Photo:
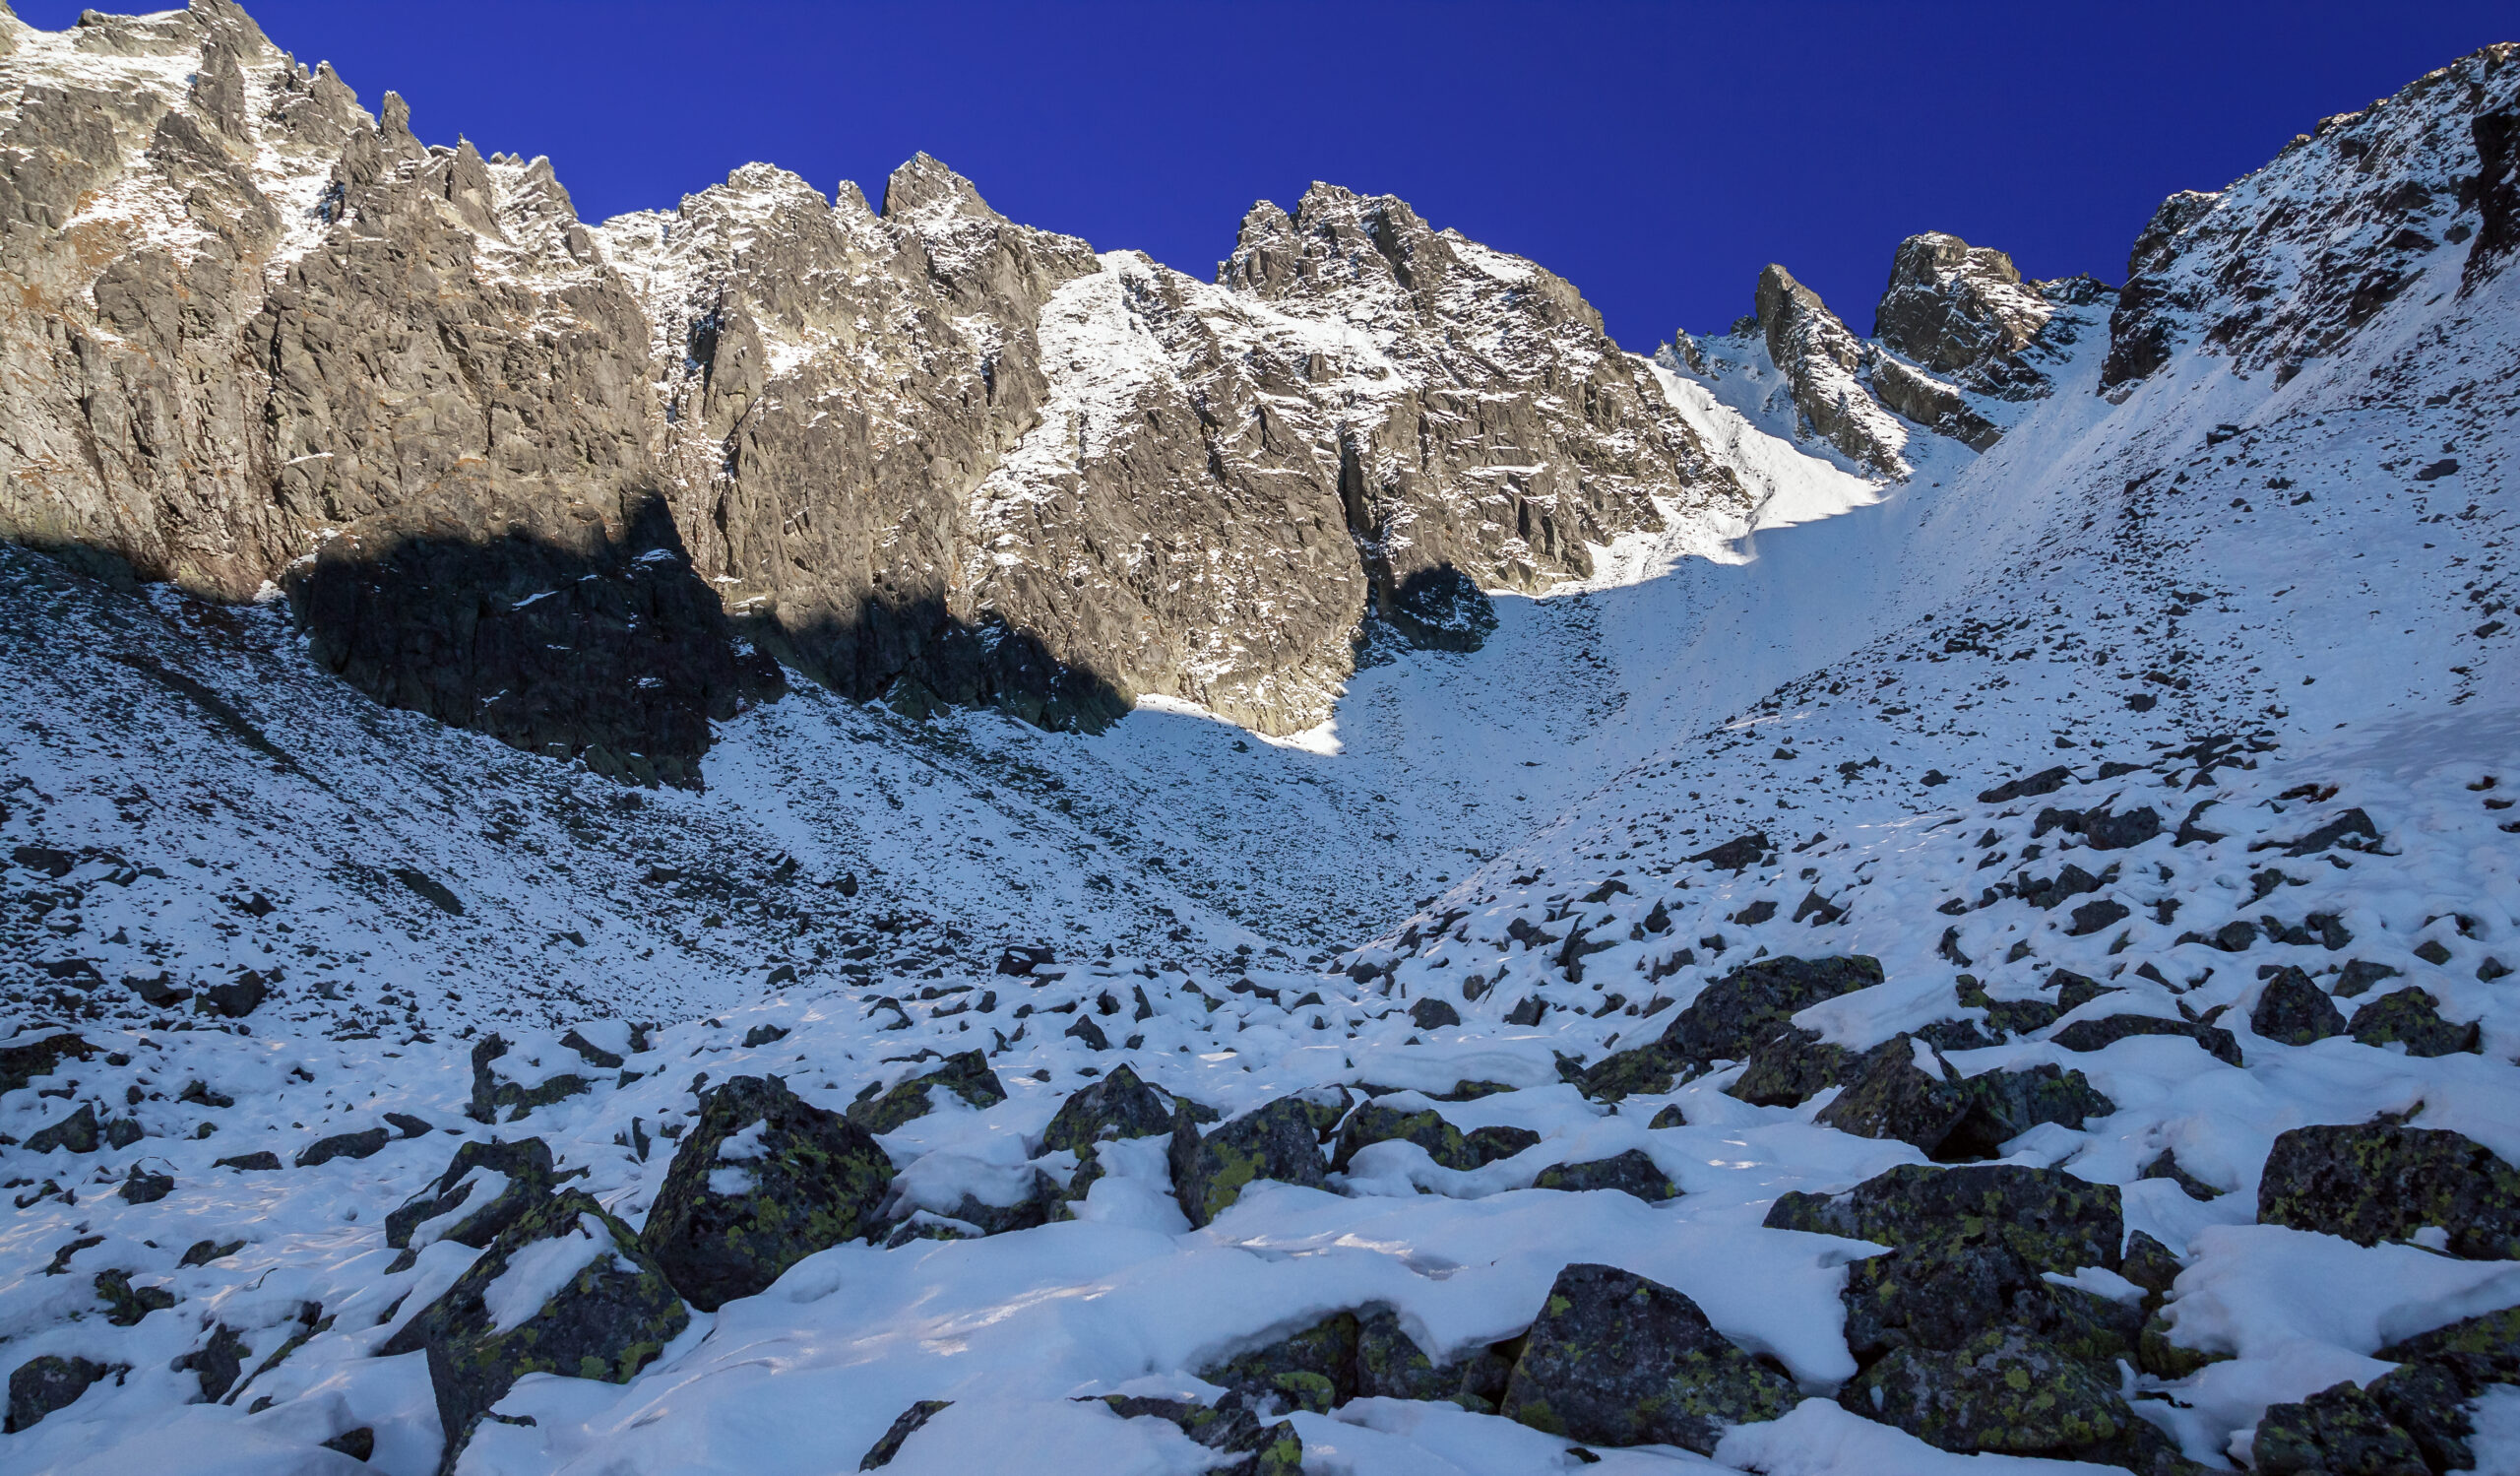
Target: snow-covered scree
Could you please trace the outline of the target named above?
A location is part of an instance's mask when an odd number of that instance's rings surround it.
[[[309,666],[283,612],[102,584],[34,552],[0,550],[0,971],[12,1032],[0,1042],[0,1364],[11,1383],[0,1472],[911,1472],[1497,1473],[1723,1467],[1777,1475],[2520,1469],[2520,692],[2508,649],[2520,317],[2510,53],[2487,52],[2321,131],[2226,195],[2174,200],[2138,251],[2135,304],[2059,300],[2037,349],[2043,394],[1974,399],[1984,453],[1831,384],[1861,424],[1902,437],[1894,481],[1816,432],[1755,334],[1635,362],[1738,499],[1588,550],[1589,575],[1542,598],[1492,591],[1497,626],[1473,653],[1368,647],[1322,728],[1265,740],[1181,702],[1148,703],[1102,735],[1044,734],[988,713],[910,718],[806,685],[719,726],[698,791],[635,790],[369,702]],[[1060,289],[1040,335],[1056,350],[1134,314],[1177,326],[1142,260],[1116,255]],[[1271,310],[1171,284],[1221,341],[1296,334]],[[2212,287],[2233,240],[2286,265],[2243,302]],[[1095,436],[1109,406],[1053,372],[1050,403]]]

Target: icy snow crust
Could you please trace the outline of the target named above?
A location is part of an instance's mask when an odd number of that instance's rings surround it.
[[[1506,598],[1481,653],[1413,655],[1357,674],[1324,731],[1268,744],[1183,705],[1149,705],[1101,738],[1047,737],[980,714],[916,725],[808,689],[727,725],[699,794],[632,794],[364,702],[305,670],[276,613],[100,590],[21,551],[0,552],[0,838],[10,850],[0,967],[49,1002],[12,1023],[28,1040],[70,1022],[99,1053],[0,1099],[13,1144],[84,1102],[149,1135],[88,1156],[0,1147],[15,1212],[0,1228],[0,1361],[70,1355],[130,1368],[0,1446],[5,1472],[351,1472],[321,1441],[367,1427],[378,1471],[433,1472],[441,1439],[423,1357],[370,1356],[478,1254],[427,1232],[399,1271],[381,1222],[466,1140],[538,1134],[605,1209],[638,1225],[696,1108],[695,1075],[776,1074],[827,1109],[934,1064],[922,1052],[986,1051],[1010,1098],[979,1112],[953,1095],[884,1139],[905,1213],[1020,1194],[1058,1104],[1113,1064],[1229,1114],[1325,1082],[1396,1087],[1391,1105],[1540,1132],[1540,1145],[1471,1173],[1385,1142],[1319,1190],[1263,1184],[1196,1233],[1173,1202],[1160,1137],[1115,1144],[1075,1219],[977,1241],[837,1246],[693,1325],[627,1385],[529,1376],[462,1456],[466,1475],[847,1470],[913,1400],[953,1399],[889,1469],[1192,1472],[1213,1458],[1159,1421],[1123,1422],[1080,1394],[1202,1392],[1194,1371],[1342,1308],[1383,1300],[1439,1359],[1521,1331],[1564,1263],[1610,1261],[1686,1292],[1728,1337],[1778,1358],[1813,1398],[1699,1457],[1664,1448],[1601,1451],[1606,1473],[1725,1466],[1782,1476],[2055,1476],[2091,1466],[1944,1453],[1821,1398],[1852,1372],[1837,1292],[1867,1245],[1758,1228],[1779,1193],[1846,1187],[1921,1154],[1725,1095],[1732,1068],[1614,1106],[1585,1099],[1558,1069],[1651,1038],[1712,979],[1756,954],[1873,954],[1889,981],[1797,1017],[1827,1040],[1860,1047],[1952,1016],[1962,971],[2008,999],[2062,967],[2117,988],[2073,1015],[2223,1013],[2243,1066],[2166,1036],[2071,1054],[2041,1032],[1948,1058],[1967,1073],[2048,1061],[2083,1070],[2118,1111],[2011,1142],[2009,1158],[2122,1186],[2127,1222],[2177,1251],[2176,1338],[2229,1358],[2178,1383],[2133,1377],[2136,1406],[2208,1466],[2232,1466],[2266,1405],[2379,1373],[2387,1341],[2520,1301],[2514,1268],[2252,1224],[2259,1169],[2283,1129],[2400,1112],[2520,1160],[2520,996],[2488,964],[2520,965],[2519,681],[2507,653],[2520,275],[2457,295],[2458,253],[2444,249],[2374,318],[2285,381],[2191,344],[2117,403],[2098,395],[2099,332],[1984,458],[1915,432],[1911,481],[1885,487],[1814,451],[1732,379],[1662,364],[1663,391],[1759,511],[1607,550],[1606,577],[1544,599]],[[1295,1421],[1309,1469],[1385,1476],[1560,1469],[1566,1442],[1447,1405],[1367,1399]],[[2267,965],[2330,976],[2349,957],[2399,969],[2360,1000],[2418,985],[2483,1033],[2482,1054],[2421,1059],[2340,1037],[2289,1048],[2247,1029]],[[503,1080],[587,1079],[590,1089],[492,1127],[467,1119],[472,1037],[497,1029]],[[1532,1188],[1542,1169],[1637,1148],[1684,1191],[1670,1203]],[[391,1110],[431,1125],[367,1157],[257,1174],[213,1161],[368,1127]],[[1146,264],[1116,255],[1051,304],[1043,343],[1083,353]],[[2096,933],[1990,888],[2084,864],[2129,915]],[[274,995],[243,1023],[127,1001],[126,978],[198,989],[251,970]],[[2156,807],[2164,834],[2102,856],[2037,821],[2046,805]],[[594,1253],[575,1234],[509,1267],[493,1313],[523,1316]],[[214,1405],[174,1363],[220,1323],[244,1337],[242,1385]],[[107,1324],[91,1286],[109,1267],[177,1299],[126,1328]],[[2520,1405],[2505,1389],[2478,1409],[2480,1470],[2512,1468]],[[2317,152],[2297,148],[2231,200],[2297,198]],[[1775,854],[1735,874],[1684,858],[1756,827]],[[2059,793],[2006,804],[1972,796],[2053,763],[2074,771]],[[1078,435],[1107,433],[1090,376],[1053,378]],[[2380,842],[2285,854],[2351,807]],[[1058,961],[1026,979],[989,967],[1010,942],[1048,942]],[[176,1178],[171,1196],[128,1205],[113,1190],[135,1164]],[[1607,943],[1573,970],[1512,925]],[[2344,948],[2269,937],[2318,913],[2352,934]],[[2138,1175],[2166,1149],[2218,1198]],[[2259,931],[2239,954],[2181,939],[2236,921]],[[1403,1010],[1435,996],[1464,1023],[1420,1031]],[[1430,1100],[1467,1080],[1511,1088],[1462,1104]],[[2205,735],[2233,736],[2228,766],[2196,761]],[[1095,1019],[1111,1051],[1061,1033]],[[178,1265],[205,1239],[235,1252]]]

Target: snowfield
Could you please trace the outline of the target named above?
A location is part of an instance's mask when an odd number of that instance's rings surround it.
[[[2404,281],[2348,333],[2258,364],[2190,323],[2151,374],[2104,388],[2108,305],[2062,313],[2079,331],[1986,453],[1909,425],[1905,481],[1869,476],[1799,427],[1755,338],[1702,372],[1667,352],[1652,379],[1755,511],[1593,549],[1597,575],[1536,598],[1504,592],[1481,649],[1378,651],[1313,733],[1268,742],[1185,702],[1148,702],[1103,735],[1048,734],[985,711],[914,719],[806,684],[721,727],[701,791],[635,790],[372,703],[308,664],[282,606],[220,607],[0,547],[0,1371],[14,1371],[0,1472],[467,1475],[1042,1471],[1471,1476],[1724,1468],[1775,1476],[2049,1476],[2094,1470],[2519,1471],[2520,1299],[2520,675],[2512,658],[2520,271],[2469,265],[2484,207],[2440,192]],[[2517,62],[2491,53],[2288,153],[2222,199],[2246,230],[2315,217],[2338,138],[2375,130],[2410,178],[2475,176],[2465,112],[2509,105]],[[1619,1436],[1581,1399],[1663,1355],[1643,1342],[1600,1355],[1572,1266],[1645,1279],[1730,1402]],[[1994,1328],[2085,1354],[1965,1345],[1986,1370],[2081,1403],[2065,1435],[1964,1385],[1920,1302],[1974,1297],[2007,1254]],[[1062,380],[980,516],[1107,437],[1129,397]],[[1095,341],[1148,263],[1117,252],[1051,301],[1041,342],[1108,377],[1137,351]],[[2051,1197],[1885,1241],[1916,1186],[1940,1179]],[[2313,1394],[2375,1412],[2401,1464],[2345,1465]],[[738,1124],[711,1108],[741,1078],[775,1079],[793,1100]],[[715,1253],[759,1272],[721,1302],[684,1272]],[[2488,1341],[2445,1354],[2423,1339],[2474,1318]],[[2289,266],[2278,308],[2316,298],[2313,266]]]

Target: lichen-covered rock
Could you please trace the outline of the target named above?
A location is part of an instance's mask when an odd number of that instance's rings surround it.
[[[1407,1334],[1393,1309],[1376,1303],[1358,1311],[1354,1369],[1354,1396],[1431,1400],[1449,1397],[1458,1381],[1458,1371],[1438,1369],[1420,1346]]]
[[[1409,1141],[1424,1149],[1436,1165],[1461,1171],[1476,1168],[1482,1161],[1462,1131],[1431,1108],[1406,1113],[1377,1102],[1367,1102],[1351,1113],[1340,1131],[1331,1166],[1334,1171],[1344,1172],[1357,1151],[1372,1143],[1393,1140]]]
[[[1043,1152],[1068,1151],[1082,1153],[1101,1140],[1159,1135],[1172,1130],[1172,1111],[1163,1094],[1145,1083],[1128,1064],[1122,1063],[1099,1080],[1075,1092],[1061,1106],[1041,1134]]]
[[[888,1133],[932,1110],[930,1088],[947,1089],[974,1107],[983,1110],[1007,1099],[1003,1085],[978,1050],[950,1055],[939,1067],[905,1079],[884,1092],[852,1103],[846,1113],[850,1122],[870,1133]]]
[[[1466,1141],[1480,1165],[1513,1157],[1540,1143],[1541,1135],[1533,1129],[1501,1124],[1491,1124],[1471,1130],[1465,1135]]]
[[[87,1060],[94,1053],[94,1048],[77,1034],[65,1030],[48,1033],[30,1032],[0,1048],[0,1094],[29,1086],[34,1077],[51,1074],[64,1059]]]
[[[1208,1467],[1208,1476],[1299,1476],[1302,1470],[1301,1444],[1291,1422],[1282,1420],[1264,1426],[1237,1394],[1229,1393],[1215,1406],[1192,1401],[1143,1396],[1105,1395],[1101,1400],[1123,1419],[1154,1418],[1172,1424],[1198,1444],[1221,1453],[1244,1457],[1240,1461]]]
[[[1796,1107],[1827,1087],[1843,1085],[1859,1075],[1868,1061],[1867,1054],[1821,1041],[1816,1033],[1789,1025],[1752,1051],[1739,1076],[1724,1090],[1727,1094],[1754,1105],[1770,1107]]]
[[[1203,1135],[1187,1110],[1177,1106],[1168,1160],[1177,1202],[1194,1227],[1205,1226],[1230,1206],[1249,1184],[1262,1179],[1319,1188],[1325,1182],[1316,1105],[1298,1097],[1285,1097],[1229,1121]]]
[[[1560,1271],[1515,1366],[1498,1413],[1542,1431],[1586,1444],[1612,1445],[1670,1444],[1710,1454],[1729,1426],[1780,1418],[1798,1400],[1793,1380],[1728,1341],[1689,1298],[1669,1287],[1615,1267],[1578,1262]]]
[[[2258,1221],[2335,1235],[2365,1245],[2409,1239],[2419,1230],[2434,1226],[2446,1232],[2450,1254],[2472,1259],[2520,1258],[2520,1173],[2481,1144],[2456,1132],[2379,1122],[2356,1125],[2320,1125],[2291,1129],[2277,1137],[2260,1178]]]
[[[2115,1105],[2092,1087],[2082,1073],[2044,1063],[2024,1070],[1989,1072],[1963,1078],[1948,1063],[1903,1035],[1867,1056],[1865,1071],[1813,1120],[1858,1135],[1909,1141],[1937,1162],[1969,1162],[1998,1157],[2002,1144],[2039,1124],[2052,1123],[2080,1129],[2086,1118],[2113,1113]]]
[[[2456,1023],[2447,1020],[2438,1013],[2438,999],[2421,988],[2411,987],[2391,992],[2359,1007],[2347,1027],[2359,1043],[2378,1047],[2401,1043],[2410,1057],[2428,1058],[2482,1051],[2482,1030],[2477,1022]]]
[[[1677,1197],[1680,1191],[1649,1155],[1638,1149],[1630,1149],[1606,1159],[1556,1165],[1541,1172],[1533,1182],[1536,1188],[1571,1191],[1611,1190],[1625,1192],[1651,1203]]]
[[[1744,1060],[1788,1024],[1795,1013],[1827,999],[1884,982],[1879,961],[1863,955],[1815,959],[1781,956],[1742,965],[1705,988],[1652,1045],[1610,1055],[1587,1070],[1582,1085],[1587,1094],[1609,1101],[1630,1094],[1668,1091],[1675,1079],[1707,1069],[1716,1059]]]
[[[642,1242],[684,1297],[705,1312],[765,1289],[797,1259],[879,1228],[879,1211],[895,1170],[881,1148],[861,1127],[796,1097],[779,1077],[741,1076],[711,1089],[677,1151],[642,1232]]]
[[[2130,1233],[2122,1252],[2119,1273],[2155,1298],[2168,1294],[2182,1268],[2177,1256],[2156,1238],[2142,1230]]]
[[[425,1350],[446,1444],[441,1472],[452,1470],[477,1423],[518,1379],[532,1372],[624,1383],[686,1327],[690,1316],[662,1268],[630,1230],[584,1192],[572,1189],[551,1195],[519,1216],[441,1296],[379,1347],[381,1357]]]
[[[77,1109],[61,1120],[30,1134],[24,1145],[27,1152],[44,1155],[61,1148],[73,1153],[92,1153],[97,1151],[100,1141],[100,1126],[93,1105],[82,1103]]]
[[[2377,1399],[2350,1380],[2330,1386],[2301,1401],[2270,1405],[2256,1427],[2250,1459],[2258,1476],[2432,1476],[2418,1441],[2392,1421]]]
[[[2136,1348],[2136,1364],[2143,1372],[2168,1380],[2182,1380],[2212,1364],[2234,1357],[2230,1352],[2210,1352],[2189,1347],[2176,1341],[2174,1324],[2158,1309],[2148,1316],[2139,1331]]]
[[[2139,1179],[2171,1179],[2190,1197],[2200,1201],[2207,1201],[2220,1196],[2225,1191],[2192,1176],[2178,1164],[2174,1151],[2166,1150],[2161,1156],[2150,1163],[2139,1174]]]
[[[2049,1039],[2062,1049],[2080,1053],[2100,1051],[2120,1040],[2139,1035],[2171,1035],[2187,1037],[2220,1060],[2236,1067],[2243,1063],[2238,1045],[2231,1032],[2214,1025],[2144,1015],[2122,1014],[2075,1021],[2055,1031]]]
[[[553,1160],[549,1148],[539,1137],[513,1141],[466,1142],[458,1148],[447,1168],[435,1181],[386,1216],[386,1243],[396,1250],[412,1249],[415,1234],[421,1246],[443,1239],[480,1250],[553,1188]]]
[[[2347,1032],[2347,1021],[2331,999],[2299,967],[2285,966],[2268,980],[2250,1016],[2252,1031],[2263,1037],[2288,1045],[2300,1046]]]
[[[1263,1417],[1299,1410],[1325,1414],[1355,1393],[1358,1318],[1354,1312],[1343,1311],[1286,1338],[1199,1371],[1199,1379],[1237,1392]]]
[[[105,1378],[127,1372],[127,1366],[108,1366],[81,1358],[43,1355],[22,1364],[13,1372],[9,1381],[5,1433],[24,1432],[50,1414],[75,1402],[93,1384]]]
[[[1424,996],[1411,1004],[1410,1013],[1413,1024],[1419,1030],[1429,1031],[1457,1026],[1462,1023],[1458,1009],[1449,1001],[1431,996]]]
[[[1851,1264],[1845,1297],[1848,1342],[1861,1362],[1899,1346],[1958,1349],[1988,1327],[2013,1324],[2076,1356],[2104,1359],[2133,1352],[2142,1313],[2044,1279],[2044,1274],[2093,1265],[2116,1269],[2122,1236],[2119,1190],[2053,1170],[2012,1165],[1983,1165],[1941,1169],[1914,1165],[1897,1167],[1840,1195],[1789,1193],[1772,1206],[1764,1222],[1769,1228],[1803,1230],[1875,1242],[1894,1250]]]
[[[2492,1385],[2520,1384],[2520,1307],[2468,1318],[2383,1347],[2372,1356],[2400,1365],[2365,1387],[2390,1420],[2414,1440],[2434,1472],[2464,1470],[2477,1464],[2467,1439],[2476,1433],[2466,1405]]]
[[[2013,1329],[1997,1327],[1952,1349],[1899,1348],[1840,1388],[1840,1405],[1859,1415],[1895,1426],[1943,1450],[2094,1461],[2148,1473],[2181,1469],[2174,1444],[2134,1412],[2118,1391],[2116,1378]]]

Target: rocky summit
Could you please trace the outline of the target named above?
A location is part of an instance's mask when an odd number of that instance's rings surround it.
[[[1331,182],[1249,209],[1213,275],[1021,224],[926,154],[868,190],[753,163],[664,209],[582,222],[558,173],[289,54],[229,0],[40,31],[0,8],[0,1472],[524,1475],[576,1472],[1681,1473],[1965,1476],[2070,1469],[2389,1476],[2520,1471],[2520,49],[2491,45],[2305,131],[2243,179],[2167,199],[2118,261],[2037,281],[2002,248],[1912,222],[1869,315],[1770,264],[1730,329],[1621,347],[1572,282]]]

